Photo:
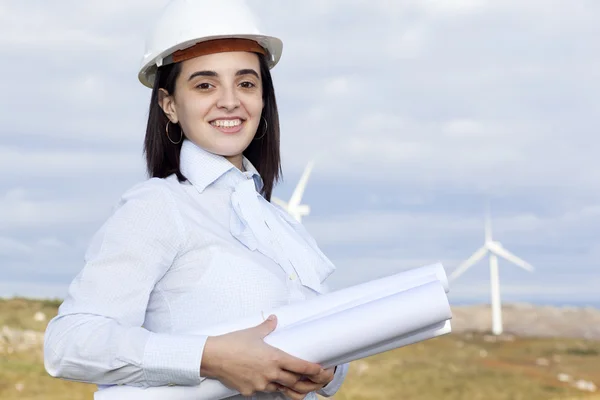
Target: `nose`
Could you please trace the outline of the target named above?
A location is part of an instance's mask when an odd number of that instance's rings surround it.
[[[236,92],[235,87],[222,87],[219,98],[217,102],[217,107],[225,109],[229,111],[233,110],[240,106],[240,101],[238,97]]]

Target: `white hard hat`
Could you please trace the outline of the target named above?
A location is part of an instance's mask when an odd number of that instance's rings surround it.
[[[278,62],[281,56],[283,44],[281,40],[275,37],[263,35],[258,29],[255,18],[244,0],[172,0],[167,4],[149,35],[146,42],[146,47],[138,77],[141,83],[152,89],[157,68],[167,63],[166,59],[176,51],[188,48],[198,43],[216,39],[233,38],[249,39],[255,41],[266,51],[269,68],[273,68]]]

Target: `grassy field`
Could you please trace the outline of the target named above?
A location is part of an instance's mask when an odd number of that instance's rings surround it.
[[[600,387],[600,342],[575,339],[547,338],[509,338],[496,342],[489,336],[478,334],[452,334],[446,336],[355,362],[351,366],[350,373],[341,391],[334,398],[338,400],[423,400],[427,399],[464,400],[505,400],[600,399],[600,392],[590,393],[575,388],[571,383],[558,381],[557,377],[559,373],[568,374],[576,380],[582,379],[593,382]],[[0,353],[0,400],[37,399],[52,400],[65,399],[91,399],[95,388],[90,385],[63,381],[48,377],[43,369],[41,349],[33,349],[27,352]],[[39,302],[23,300],[0,301],[0,327],[5,325],[16,328],[42,330],[46,323],[33,321],[32,315],[40,309],[50,317],[56,314],[56,302]]]

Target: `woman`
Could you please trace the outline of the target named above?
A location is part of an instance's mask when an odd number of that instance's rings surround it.
[[[98,384],[100,388],[117,384],[145,387],[172,385],[199,385],[204,378],[216,379],[245,395],[258,399],[303,398],[316,399],[315,392],[329,397],[339,389],[347,370],[347,365],[325,370],[317,364],[298,359],[266,344],[262,339],[276,328],[276,319],[268,319],[256,327],[219,336],[197,335],[201,328],[324,293],[324,281],[335,269],[303,227],[269,201],[280,170],[278,113],[270,70],[279,60],[282,45],[279,39],[258,34],[247,8],[241,1],[174,0],[167,6],[155,28],[138,79],[152,90],[145,144],[146,158],[150,179],[131,188],[123,196],[114,213],[95,235],[87,252],[85,266],[72,283],[57,316],[48,325],[45,344],[45,366],[52,376]]]

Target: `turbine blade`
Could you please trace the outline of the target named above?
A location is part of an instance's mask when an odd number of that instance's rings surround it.
[[[504,248],[500,246],[495,243],[490,243],[488,246],[489,250],[497,255],[514,264],[530,272],[534,272],[534,267],[525,261],[510,252]]]
[[[488,242],[492,241],[492,231],[490,209],[489,200],[487,203],[486,201],[485,220],[485,241]]]
[[[289,201],[290,207],[294,207],[300,204],[311,172],[314,165],[314,161],[310,161],[307,165]]]
[[[284,201],[278,198],[274,197],[271,198],[272,203],[273,203],[281,207],[286,210],[288,210],[288,204]]]
[[[450,280],[453,280],[464,273],[466,270],[479,261],[485,256],[488,250],[486,246],[483,246],[474,253],[466,260],[455,269],[449,277]]]

